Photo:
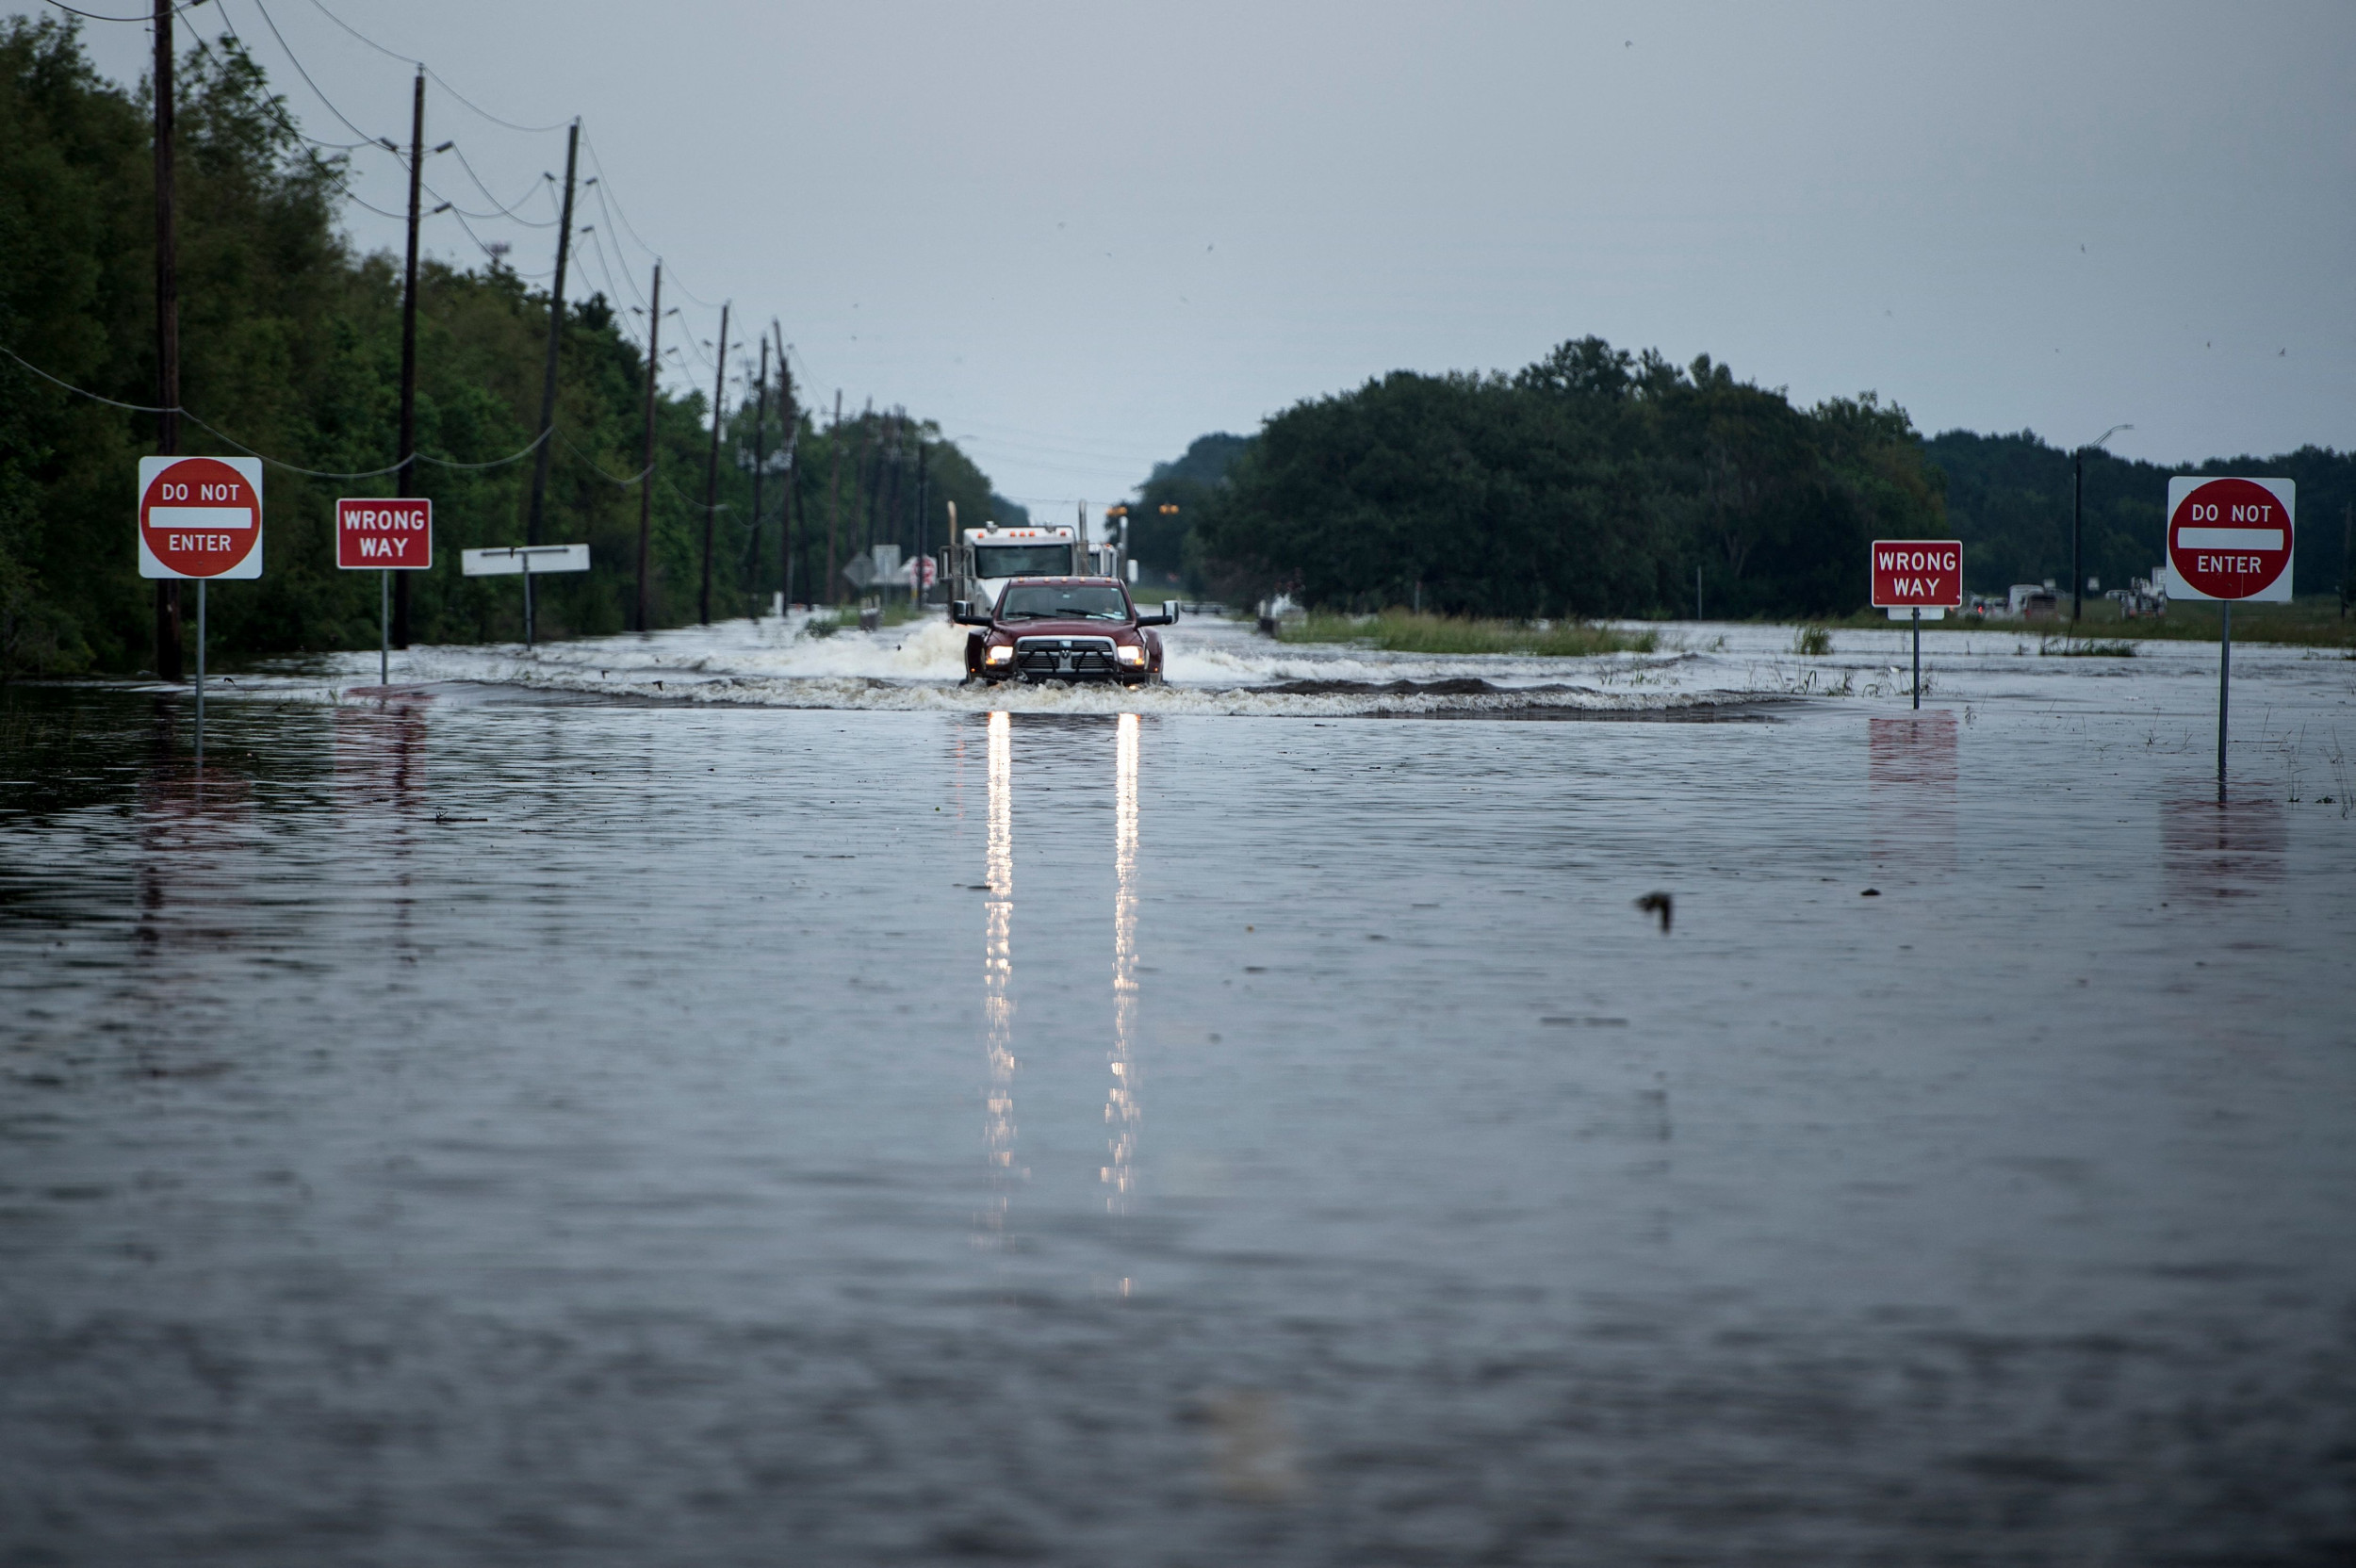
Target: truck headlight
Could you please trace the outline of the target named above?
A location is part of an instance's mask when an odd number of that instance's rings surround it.
[[[1121,664],[1132,666],[1142,665],[1146,660],[1146,651],[1142,646],[1133,645],[1119,645],[1115,651],[1116,659]]]
[[[988,648],[985,655],[985,662],[991,665],[1001,665],[1010,662],[1015,652],[1011,645],[1002,645]]]

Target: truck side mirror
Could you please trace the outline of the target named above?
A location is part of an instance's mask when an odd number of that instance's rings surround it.
[[[953,624],[973,624],[971,615],[971,602],[964,600],[953,600],[949,606],[949,617]]]
[[[1162,609],[1165,624],[1176,624],[1180,618],[1180,601],[1167,600],[1162,602]]]

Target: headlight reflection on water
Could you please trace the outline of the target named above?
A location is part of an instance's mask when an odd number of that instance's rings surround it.
[[[986,864],[990,896],[985,907],[984,1007],[988,1062],[985,1136],[993,1191],[983,1221],[985,1244],[1003,1245],[1010,1184],[1017,1179],[1014,1158],[1017,1133],[1013,1106],[1013,1085],[1018,1063],[1012,1051],[1011,945],[1012,904],[1011,714],[1000,710],[990,714],[988,732],[989,793]]]
[[[1108,1162],[1099,1179],[1110,1187],[1106,1204],[1113,1213],[1124,1212],[1134,1181],[1133,1166],[1140,1111],[1133,1050],[1137,995],[1137,857],[1138,835],[1137,780],[1139,719],[1136,713],[1122,713],[1117,726],[1114,943],[1114,1028],[1110,1065],[1112,1080],[1104,1113],[1108,1133]]]

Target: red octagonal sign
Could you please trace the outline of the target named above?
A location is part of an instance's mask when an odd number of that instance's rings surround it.
[[[2288,479],[2178,477],[2170,479],[2167,548],[2172,580],[2168,585],[2170,597],[2230,601],[2290,601],[2293,582],[2295,484]]]
[[[261,462],[252,458],[153,457],[140,459],[138,533],[141,577],[160,579],[253,579],[261,576],[263,508]]]

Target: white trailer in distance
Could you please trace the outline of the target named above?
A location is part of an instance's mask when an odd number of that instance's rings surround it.
[[[1005,583],[1015,577],[1124,577],[1123,564],[1116,547],[1081,540],[1075,528],[1066,525],[1003,528],[993,525],[964,529],[944,562],[950,601],[969,600],[977,611],[992,609]]]

